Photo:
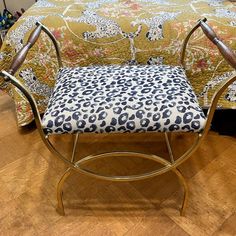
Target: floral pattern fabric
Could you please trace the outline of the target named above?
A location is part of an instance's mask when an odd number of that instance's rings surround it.
[[[220,37],[234,50],[236,50],[236,3],[224,0],[114,0],[40,0],[27,11],[9,31],[3,44],[0,55],[0,63],[1,69],[8,69],[15,52],[19,51],[37,22],[40,21],[52,31],[59,43],[61,49],[64,66],[73,67],[95,65],[120,64],[164,64],[177,65],[179,60],[181,45],[189,30],[195,25],[197,20],[206,17],[209,23]],[[233,70],[223,59],[216,48],[203,34],[200,28],[190,40],[186,57],[186,68],[191,82],[202,106],[208,106],[212,95],[219,84],[231,75]],[[58,69],[55,53],[49,38],[43,32],[39,40],[29,53],[24,64],[16,74],[16,77],[32,91],[39,106],[40,112],[44,113],[55,83],[55,75]],[[21,93],[16,89],[7,84],[0,78],[0,87],[8,92],[15,101],[19,126],[27,124],[33,119],[29,104]],[[232,84],[220,100],[219,106],[225,108],[236,108],[236,84]]]

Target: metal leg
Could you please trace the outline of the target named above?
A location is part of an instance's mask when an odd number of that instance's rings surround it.
[[[79,136],[79,133],[77,133],[75,137],[73,148],[72,152],[71,161],[72,162],[76,161],[75,160],[75,156],[77,148]]]
[[[174,163],[174,157],[170,142],[171,138],[171,133],[169,133],[165,132],[165,139],[168,150],[169,156],[172,163]]]
[[[65,214],[63,202],[62,196],[63,194],[63,186],[66,179],[70,176],[73,171],[73,169],[69,168],[68,168],[62,176],[59,182],[58,181],[57,190],[57,200],[58,202],[56,210],[59,214],[64,216]]]
[[[172,170],[174,171],[172,172],[175,172],[179,179],[179,181],[182,185],[184,189],[184,195],[181,209],[180,210],[180,215],[183,216],[185,215],[185,212],[188,201],[189,191],[188,185],[184,177],[181,172],[178,168],[176,168]]]

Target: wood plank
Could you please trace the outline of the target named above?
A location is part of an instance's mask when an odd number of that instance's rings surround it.
[[[79,174],[72,175],[66,182],[63,195],[67,217],[59,216],[55,211],[56,201],[56,187],[59,179],[65,169],[65,165],[54,157],[45,147],[33,126],[19,130],[16,125],[13,102],[6,95],[1,93],[0,98],[0,184],[1,188],[0,195],[1,212],[0,219],[0,235],[15,235],[131,235],[219,235],[236,235],[235,226],[236,196],[236,138],[224,136],[211,132],[193,157],[181,166],[182,173],[187,177],[191,192],[185,218],[178,215],[183,193],[175,174],[169,173],[144,181],[128,183],[113,183],[99,180]],[[78,159],[88,154],[117,149],[135,150],[167,156],[167,150],[164,144],[162,134],[145,134],[135,135],[130,136],[122,135],[82,135],[77,155]],[[106,161],[102,160],[87,166],[97,172],[107,174],[117,174],[138,173],[156,168],[153,162],[133,158],[129,160],[125,159],[112,158]],[[65,135],[52,140],[66,156],[70,157],[73,140],[71,136]],[[192,139],[184,135],[175,134],[172,141],[176,156],[182,153],[184,148],[191,144]]]

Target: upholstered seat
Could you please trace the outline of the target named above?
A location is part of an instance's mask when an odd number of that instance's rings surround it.
[[[54,91],[51,97],[43,119],[43,129],[49,134],[96,132],[94,133],[115,132],[135,132],[156,131],[160,132],[177,131],[186,132],[190,131],[199,132],[204,128],[206,119],[204,114],[198,103],[196,96],[186,76],[183,68],[179,66],[156,65],[132,66],[111,66],[98,66],[71,68],[61,68],[59,71]]]
[[[180,66],[160,65],[117,66],[119,65],[70,68],[63,67],[58,44],[56,38],[46,27],[39,23],[29,37],[27,42],[14,58],[8,72],[4,71],[0,72],[6,83],[10,82],[20,90],[26,97],[31,105],[37,127],[42,140],[50,152],[66,164],[67,168],[57,185],[57,210],[60,215],[65,214],[62,196],[64,183],[71,174],[75,172],[104,180],[115,181],[137,181],[157,176],[170,171],[174,172],[184,188],[184,195],[180,212],[184,216],[189,194],[187,182],[178,168],[180,164],[187,160],[197,149],[209,130],[214,112],[218,101],[224,91],[236,81],[236,71],[221,85],[213,97],[206,118],[198,102],[197,98],[185,74],[185,54],[188,42],[192,34],[200,27],[206,36],[218,47],[219,51],[231,66],[236,69],[236,54],[222,42],[204,19],[198,21],[186,37],[181,48]],[[20,83],[14,75],[23,63],[29,50],[36,42],[42,30],[49,36],[55,47],[59,68],[56,79],[54,90],[49,100],[48,106],[42,120],[36,101],[27,87]],[[80,133],[91,132],[96,133],[125,132],[150,132],[148,131],[164,132],[165,141],[169,155],[169,159],[155,154],[134,152],[124,150],[120,151],[102,152],[95,154],[90,154],[84,157],[76,158],[78,144]],[[154,169],[141,174],[109,175],[98,173],[85,164],[97,160],[111,157],[144,158],[160,164]],[[70,159],[64,156],[51,141],[50,134],[62,134],[65,133],[76,133]],[[183,132],[195,132],[195,138],[192,144],[178,155],[172,151],[172,131]]]

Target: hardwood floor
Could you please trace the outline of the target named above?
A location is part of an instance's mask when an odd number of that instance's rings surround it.
[[[65,168],[63,164],[52,156],[43,145],[37,132],[33,126],[18,130],[16,123],[13,103],[8,96],[0,93],[0,214],[0,235],[118,235],[152,235],[197,235],[236,235],[236,137],[220,136],[212,131],[196,153],[185,163],[180,168],[187,179],[191,192],[185,218],[178,215],[183,192],[175,175],[170,173],[145,181],[129,183],[111,183],[76,174],[70,177],[65,185],[64,198],[66,217],[58,215],[55,210],[56,200],[56,185]],[[166,155],[167,152],[161,134],[137,134],[129,136],[121,135],[92,135],[81,135],[78,158],[91,153],[118,149],[135,150]],[[155,168],[153,162],[137,159],[120,159],[112,158],[108,161],[101,161],[91,164],[89,167],[102,173],[138,173]],[[57,137],[54,141],[65,154],[69,155],[73,139],[69,136]],[[185,147],[192,139],[183,135],[175,135],[173,142],[177,154],[182,153]]]

